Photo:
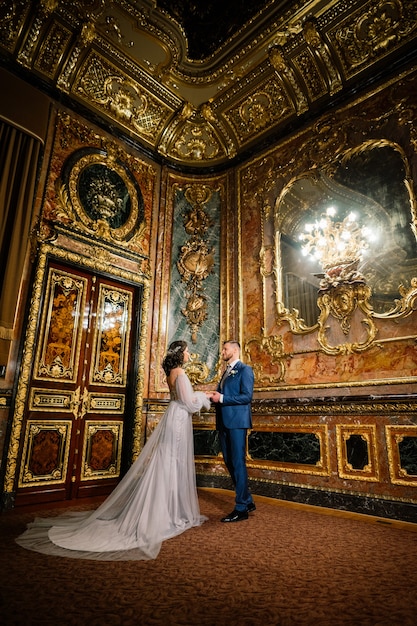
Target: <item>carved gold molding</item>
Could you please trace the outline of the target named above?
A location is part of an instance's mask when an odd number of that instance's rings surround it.
[[[317,339],[324,353],[333,355],[359,352],[369,349],[374,343],[378,331],[372,318],[373,312],[369,302],[371,291],[369,287],[360,283],[349,284],[347,283],[331,288],[324,293],[319,295],[317,302],[321,312],[318,319],[318,330]],[[327,335],[328,328],[327,323],[330,316],[339,321],[342,332],[347,335],[350,329],[351,319],[356,310],[361,312],[366,316],[360,321],[365,330],[365,338],[361,341],[340,343],[336,345],[331,345]]]
[[[417,442],[417,425],[386,425],[385,430],[388,454],[390,478],[393,484],[412,486],[417,487],[417,469],[415,474],[409,474],[406,468],[401,465],[401,457],[399,447],[409,437]],[[414,466],[417,466],[415,459],[415,451],[414,454]],[[414,445],[414,451],[417,448]]]
[[[330,461],[329,438],[328,426],[323,424],[304,424],[300,425],[292,424],[281,425],[277,424],[274,427],[274,432],[287,433],[310,433],[316,436],[320,445],[320,460],[314,465],[265,460],[265,461],[253,460],[248,454],[248,463],[251,468],[280,471],[303,474],[326,476],[330,476],[331,472]],[[269,431],[270,429],[263,427],[257,427],[250,430],[263,431]]]
[[[72,426],[71,422],[67,420],[40,422],[33,420],[28,420],[24,439],[22,460],[20,468],[19,487],[29,487],[37,485],[56,484],[61,484],[65,482],[68,463],[70,436]],[[42,453],[42,442],[38,443],[38,439],[47,436],[53,437],[56,450],[55,466],[41,475],[40,470],[36,471],[36,466],[42,467],[42,463],[45,459]],[[40,451],[39,460],[37,451],[39,447]]]
[[[21,66],[33,71],[51,86],[81,102],[106,122],[116,123],[130,136],[175,162],[196,166],[206,166],[225,162],[270,131],[285,127],[314,106],[318,100],[329,102],[334,95],[353,85],[356,78],[369,79],[382,63],[390,63],[399,58],[403,47],[409,52],[417,35],[417,9],[415,3],[398,0],[321,2],[314,0],[299,2],[289,11],[269,3],[236,34],[205,60],[189,59],[185,33],[176,20],[149,0],[137,4],[124,0],[64,3],[53,0],[31,3],[27,0],[5,0],[0,11],[0,46]]]
[[[396,414],[400,414],[408,416],[411,414],[417,414],[417,403],[407,399],[402,402],[394,401],[382,401],[382,397],[376,398],[369,402],[360,402],[352,401],[348,404],[345,402],[317,402],[313,400],[307,403],[294,402],[294,405],[287,402],[279,402],[271,400],[258,402],[255,399],[252,404],[252,411],[259,419],[263,416],[297,415],[303,418],[313,415],[337,416],[344,415],[384,415],[388,416]],[[267,422],[265,425],[273,427],[276,422]]]
[[[338,471],[341,478],[357,480],[365,480],[375,482],[379,482],[379,473],[378,454],[376,442],[376,426],[363,424],[353,426],[349,424],[336,424],[336,443],[338,459]],[[347,444],[352,437],[359,437],[366,447],[368,462],[360,468],[354,468],[348,459]]]
[[[210,199],[214,189],[206,185],[194,184],[186,187],[184,194],[191,207],[184,215],[184,230],[191,238],[181,246],[177,261],[177,267],[182,281],[186,287],[186,302],[181,311],[185,317],[190,328],[192,341],[195,343],[197,339],[197,333],[207,317],[207,300],[203,287],[203,282],[213,270],[214,262],[214,250],[210,247],[205,239],[206,233],[212,224],[204,206]]]
[[[104,241],[128,247],[133,243],[139,243],[142,238],[147,227],[144,220],[141,192],[116,154],[109,150],[106,154],[101,151],[90,151],[85,155],[81,149],[78,157],[68,174],[67,178],[58,178],[56,182],[57,196],[60,202],[60,221],[65,224],[69,224],[84,233],[95,236]],[[85,179],[89,172],[95,172],[90,175],[90,180],[84,182],[82,192],[80,189],[82,176]],[[120,225],[112,225],[119,215],[123,216]],[[124,186],[125,193],[123,198],[122,190],[118,191],[116,185],[119,181],[119,187]],[[131,207],[126,208],[127,201]]]
[[[95,479],[102,479],[120,476],[122,448],[123,422],[119,421],[113,421],[105,422],[96,420],[92,421],[86,420],[84,426],[84,432],[81,475],[80,480],[83,481]],[[104,440],[104,444],[100,444],[100,440]],[[96,437],[99,441],[94,441]]]

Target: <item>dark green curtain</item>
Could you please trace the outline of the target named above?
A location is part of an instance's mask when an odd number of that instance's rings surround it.
[[[26,254],[28,250],[30,231],[32,224],[33,209],[38,161],[41,144],[39,140],[0,120],[0,365],[7,365],[11,340],[16,339],[14,332],[17,310]]]

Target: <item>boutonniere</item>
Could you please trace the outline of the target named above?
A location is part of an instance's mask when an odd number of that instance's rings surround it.
[[[229,376],[235,376],[238,372],[238,370],[234,369],[230,371]]]

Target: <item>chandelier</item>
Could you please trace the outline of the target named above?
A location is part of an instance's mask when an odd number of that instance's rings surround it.
[[[372,240],[372,234],[369,228],[359,226],[356,215],[353,211],[341,221],[335,221],[336,209],[333,207],[329,207],[316,222],[305,225],[305,230],[298,238],[303,242],[301,250],[304,256],[310,256],[318,262],[326,273],[335,268],[341,268],[358,264],[369,245],[368,241]]]

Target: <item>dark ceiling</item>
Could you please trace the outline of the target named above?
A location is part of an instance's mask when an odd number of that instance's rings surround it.
[[[188,54],[190,59],[197,60],[203,60],[215,53],[226,41],[234,36],[242,27],[267,6],[273,4],[274,0],[234,0],[214,0],[210,2],[203,2],[199,0],[157,0],[157,7],[165,11],[179,23],[184,30],[188,44]]]

